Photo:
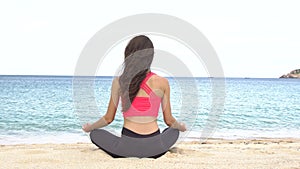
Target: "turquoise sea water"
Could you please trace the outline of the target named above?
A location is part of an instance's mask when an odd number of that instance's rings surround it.
[[[41,76],[0,76],[0,144],[37,143],[50,143],[89,142],[87,135],[81,131],[81,124],[94,121],[105,113],[109,99],[112,77],[99,77],[95,78],[94,92],[94,96],[90,97],[83,91],[82,95],[85,96],[79,104],[83,105],[78,109],[74,101],[73,92],[73,77]],[[263,137],[279,138],[288,137],[300,138],[300,79],[256,79],[226,78],[226,97],[224,105],[224,112],[218,112],[218,122],[214,131],[210,137],[216,138],[235,139],[260,138]],[[182,97],[182,92],[177,79],[170,78],[171,94],[171,103],[174,116],[187,123],[190,130],[184,137],[199,139],[209,118],[210,109],[214,106],[211,103],[211,78],[180,78],[180,85],[184,85],[184,88],[191,89],[185,97]],[[119,110],[114,121],[107,129],[118,134],[122,126],[122,116]],[[167,127],[163,124],[161,112],[159,118],[159,124],[161,128]],[[92,80],[87,78],[83,78],[82,83]],[[189,86],[196,83],[196,89]],[[95,102],[96,108],[91,106]],[[195,102],[198,98],[199,102]]]

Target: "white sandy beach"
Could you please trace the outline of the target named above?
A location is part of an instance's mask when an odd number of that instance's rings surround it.
[[[107,155],[92,144],[87,143],[67,144],[43,144],[1,145],[0,158],[1,163],[0,168],[71,168],[100,168],[106,169],[117,168],[122,169],[141,168],[146,169],[159,168],[164,169],[168,168],[181,169],[186,168],[190,169],[195,168],[254,168],[281,168],[300,169],[300,139],[274,139],[252,140],[216,140],[209,140],[201,144],[198,142],[190,142],[178,143],[166,154],[160,158],[156,159],[146,159],[130,158],[114,159]]]

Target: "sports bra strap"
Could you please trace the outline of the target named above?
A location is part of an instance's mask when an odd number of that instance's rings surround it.
[[[148,72],[146,76],[142,82],[142,83],[146,83],[149,78],[153,75],[155,75],[155,73],[154,73],[150,71],[151,72]]]
[[[152,89],[145,83],[141,85],[141,87],[149,96],[152,91]]]
[[[156,74],[150,71],[146,76],[145,78],[142,82],[141,86],[140,86],[149,96],[150,94],[152,91],[152,90],[146,83],[151,76]]]

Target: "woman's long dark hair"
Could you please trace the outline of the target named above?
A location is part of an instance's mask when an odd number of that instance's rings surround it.
[[[124,52],[125,58],[123,65],[123,72],[119,79],[121,96],[122,102],[122,110],[123,112],[127,111],[130,107],[140,88],[141,83],[144,79],[150,69],[154,54],[154,49],[153,44],[147,36],[141,35],[133,38],[127,45]]]

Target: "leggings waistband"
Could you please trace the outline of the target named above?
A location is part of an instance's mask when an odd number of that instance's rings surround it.
[[[139,138],[143,138],[152,137],[160,134],[160,130],[159,129],[156,131],[150,134],[140,134],[132,131],[124,127],[122,129],[122,135],[124,135],[130,137]]]

